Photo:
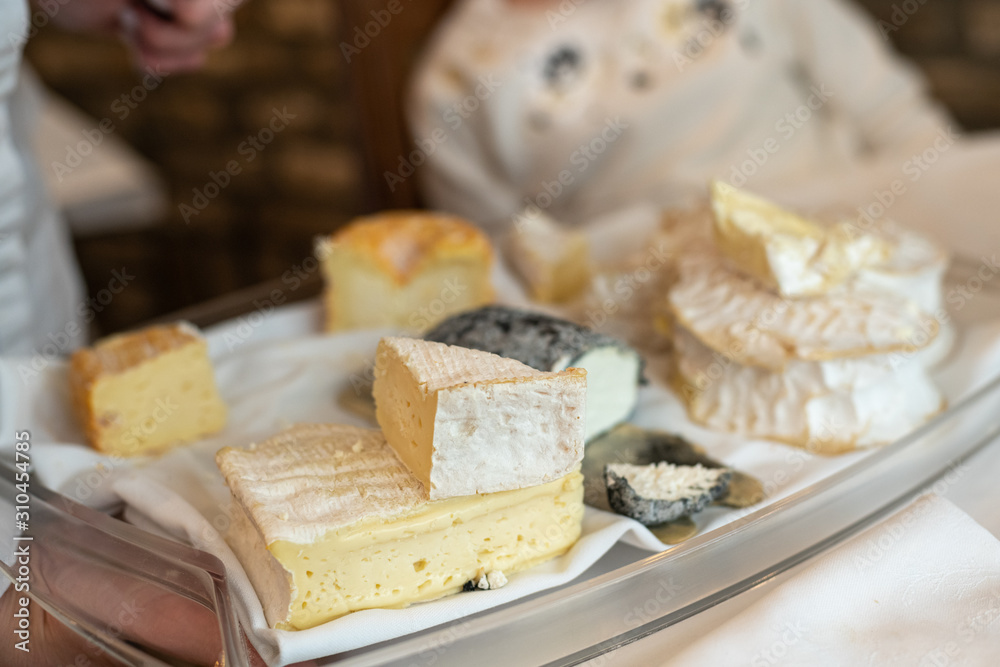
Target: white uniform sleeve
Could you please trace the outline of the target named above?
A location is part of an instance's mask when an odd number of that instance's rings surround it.
[[[941,108],[927,98],[924,79],[909,65],[896,55],[884,35],[892,32],[883,25],[878,24],[847,0],[783,0],[783,10],[788,17],[796,48],[811,84],[825,87],[832,92],[832,108],[847,117],[850,123],[860,131],[866,149],[876,152],[918,150],[928,145],[937,133],[953,122]]]

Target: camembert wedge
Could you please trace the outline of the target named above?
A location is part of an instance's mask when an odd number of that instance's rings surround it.
[[[467,582],[496,572],[508,575],[564,553],[579,538],[583,513],[582,476],[577,469],[544,485],[492,494],[428,501],[421,484],[398,459],[379,431],[343,425],[302,424],[246,449],[225,448],[217,454],[217,463],[235,499],[236,519],[227,537],[256,590],[270,626],[281,629],[307,629],[359,609],[400,607],[460,591]]]
[[[889,251],[887,243],[875,235],[864,233],[852,225],[842,224],[828,228],[783,209],[770,202],[721,182],[714,182],[711,188],[715,238],[719,249],[739,270],[758,280],[765,286],[787,297],[813,296],[823,294],[844,283],[861,268],[885,259]]]
[[[539,371],[520,362],[485,352],[421,340],[383,337],[377,348],[374,387],[377,419],[391,447],[425,487],[430,500],[510,490],[542,484],[563,477],[578,466],[584,453],[586,388],[586,370],[575,368],[556,373]]]
[[[75,411],[91,446],[104,453],[122,456],[147,454],[218,431],[225,426],[227,410],[217,391],[212,364],[208,356],[206,341],[194,327],[185,322],[121,334],[100,341],[92,347],[77,351],[71,359],[69,372],[71,392]]]

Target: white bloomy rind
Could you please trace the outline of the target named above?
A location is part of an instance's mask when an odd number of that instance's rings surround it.
[[[585,435],[586,370],[572,369],[556,373],[538,371],[519,362],[485,352],[414,339],[384,337],[377,348],[374,390],[378,423],[398,456],[425,486],[430,500],[518,489],[542,484],[569,474],[582,461]]]

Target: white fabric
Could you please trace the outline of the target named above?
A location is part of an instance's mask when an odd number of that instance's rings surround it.
[[[587,664],[595,667],[606,664],[653,664],[689,667],[746,664],[756,667],[781,664],[818,666],[863,665],[949,665],[974,666],[996,664],[1000,642],[1000,542],[954,505],[934,495],[923,496],[889,518],[828,553],[805,564],[777,585],[766,584],[755,602],[724,621],[701,627],[701,633],[658,633]]]
[[[426,164],[417,170],[430,203],[499,230],[521,209],[535,204],[566,224],[580,224],[593,217],[643,201],[672,206],[703,194],[706,182],[715,176],[766,194],[781,193],[800,184],[850,172],[860,162],[877,155],[904,156],[929,144],[949,120],[924,98],[921,78],[894,57],[867,17],[843,0],[731,0],[735,15],[723,24],[694,9],[695,0],[590,0],[517,5],[501,0],[463,0],[444,20],[416,70],[407,111],[417,151],[426,154]],[[556,84],[546,74],[562,51],[565,75]]]
[[[86,342],[86,331],[80,312],[83,290],[65,226],[47,198],[38,169],[31,157],[34,122],[38,112],[38,99],[30,83],[20,77],[21,47],[28,28],[28,7],[24,0],[0,0],[0,121],[0,354],[39,354],[53,356],[67,352]]]

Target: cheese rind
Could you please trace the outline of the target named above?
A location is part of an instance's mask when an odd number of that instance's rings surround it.
[[[785,210],[763,199],[721,182],[714,182],[711,187],[715,238],[719,250],[742,271],[785,297],[814,296],[824,294],[844,283],[861,268],[884,259],[888,253],[888,244],[875,235],[862,233],[855,227],[846,224],[828,228]]]
[[[890,354],[830,361],[792,361],[781,371],[743,365],[702,345],[695,337],[679,326],[675,330],[676,364],[675,386],[693,420],[711,428],[782,441],[823,454],[835,454],[863,447],[887,444],[905,435],[941,410],[946,402],[928,376],[920,355]]]
[[[378,431],[338,425],[300,425],[247,450],[223,449],[216,458],[239,508],[227,538],[251,579],[271,626],[281,629],[306,629],[359,609],[399,607],[457,592],[469,580],[490,572],[513,573],[566,552],[579,536],[583,513],[581,476],[577,470],[552,482],[520,490],[435,501],[425,500],[421,484],[407,472]]]
[[[454,315],[424,334],[424,339],[488,352],[519,361],[540,371],[561,371],[571,367],[584,368],[587,372],[586,441],[629,418],[638,402],[638,390],[643,378],[643,361],[637,351],[619,340],[571,322],[541,313],[494,305]]]
[[[326,329],[332,331],[360,328],[394,327],[420,332],[452,313],[493,301],[494,294],[490,279],[493,257],[491,244],[485,234],[463,219],[443,214],[413,211],[390,211],[356,220],[334,234],[316,240],[315,253],[320,260],[325,283]]]
[[[436,499],[517,489],[540,484],[565,476],[582,461],[585,429],[586,371],[573,368],[557,373],[540,372],[519,362],[488,353],[416,339],[384,338],[377,347],[374,388],[377,419],[390,445],[415,476],[425,485],[429,498]]]
[[[915,304],[894,294],[857,290],[842,290],[819,297],[786,299],[731,268],[721,255],[708,249],[699,249],[679,259],[678,278],[668,297],[668,307],[673,318],[697,337],[703,344],[744,364],[779,370],[793,360],[825,360],[895,352],[912,352],[926,347],[938,336],[939,322]]]
[[[123,456],[147,454],[218,431],[225,426],[227,409],[217,391],[206,342],[197,329],[186,323],[176,323],[113,336],[100,341],[92,347],[77,351],[71,358],[69,376],[74,409],[91,446],[102,452]]]

